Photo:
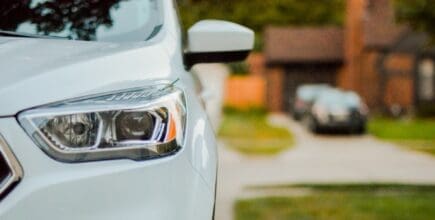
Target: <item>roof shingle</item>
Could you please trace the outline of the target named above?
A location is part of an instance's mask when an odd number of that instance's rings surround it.
[[[366,12],[364,19],[364,47],[384,49],[389,47],[393,45],[399,39],[401,35],[410,30],[404,25],[400,25],[396,24],[395,19],[394,11],[390,0],[369,0]]]
[[[300,28],[290,27],[268,27],[265,31],[265,55],[267,63],[306,63],[315,62],[319,63],[341,62],[344,56],[343,39],[344,41],[343,31],[341,28],[331,27],[304,27]]]

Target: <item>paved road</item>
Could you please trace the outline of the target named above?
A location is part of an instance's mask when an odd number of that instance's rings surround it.
[[[282,115],[274,115],[270,117],[271,123],[287,127],[292,130],[296,138],[296,146],[292,149],[279,155],[271,157],[247,157],[230,150],[220,143],[219,150],[220,155],[216,220],[232,220],[232,207],[236,198],[244,197],[250,193],[243,189],[250,185],[285,184],[307,182],[315,183],[328,182],[389,182],[412,183],[435,183],[435,158],[421,153],[404,150],[389,143],[379,141],[370,136],[316,136],[309,133],[297,123]]]

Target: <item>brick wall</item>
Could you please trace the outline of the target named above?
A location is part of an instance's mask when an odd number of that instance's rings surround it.
[[[265,72],[266,72],[265,59],[263,54],[262,53],[254,52],[252,53],[251,53],[247,59],[248,66],[249,70],[249,72],[251,75],[260,76],[264,76]]]
[[[268,111],[279,112],[283,110],[283,93],[284,73],[284,69],[281,67],[272,67],[268,68],[265,63],[265,56],[261,53],[251,53],[247,60],[248,65],[249,69],[250,75],[260,77],[264,80],[265,85],[264,96],[264,105]]]
[[[398,105],[408,110],[410,109],[413,103],[413,82],[409,76],[403,75],[397,75],[389,77],[386,85],[386,89],[384,99],[386,106],[390,108],[394,105]]]
[[[412,108],[414,95],[413,80],[414,56],[407,54],[391,54],[385,58],[384,65],[388,75],[382,78],[376,67],[379,57],[381,56],[379,52],[371,50],[373,51],[365,51],[361,57],[361,75],[359,76],[360,86],[358,92],[363,98],[369,107],[376,108],[383,106],[389,108],[393,105],[399,105],[407,109]],[[384,88],[382,88],[382,80],[385,80],[384,84]]]
[[[338,73],[337,83],[341,88],[353,90],[359,93],[365,101],[372,109],[384,106],[388,108],[392,105],[398,104],[405,108],[411,108],[413,104],[413,72],[414,60],[413,55],[407,54],[391,54],[385,59],[384,66],[388,73],[382,77],[378,71],[378,64],[381,53],[379,49],[370,49],[365,46],[365,35],[369,34],[371,30],[365,30],[364,23],[365,15],[369,1],[365,0],[347,0],[345,31],[345,64],[342,70]],[[378,3],[385,6],[386,10],[391,6],[387,0],[382,0],[382,3]],[[390,16],[386,12],[384,16]]]
[[[377,107],[382,98],[378,98],[381,96],[380,87],[380,81],[381,79],[376,67],[377,63],[377,59],[379,58],[379,54],[374,51],[367,51],[361,55],[361,60],[362,58],[361,65],[361,69],[360,82],[361,86],[358,92],[361,96],[367,105],[372,109]]]
[[[406,109],[410,109],[414,103],[413,68],[414,68],[414,55],[395,53],[397,54],[390,54],[385,62],[385,66],[389,73],[386,84],[384,100],[385,104],[389,107],[393,105],[400,105]]]
[[[359,91],[359,77],[361,74],[361,58],[363,50],[364,45],[363,20],[364,15],[366,6],[366,0],[348,0],[346,7],[346,14],[345,29],[344,33],[345,37],[344,47],[345,59],[345,66],[343,71],[341,71],[337,80],[339,87]]]
[[[283,99],[284,69],[281,67],[270,67],[272,68],[268,68],[268,70],[266,74],[267,85],[268,91],[267,89],[266,99],[268,110],[274,112],[281,112],[283,109]]]
[[[393,53],[395,54],[390,54],[387,58],[385,62],[385,67],[390,71],[394,73],[403,73],[408,74],[413,71],[414,65],[414,59],[412,55],[408,54],[398,53]]]

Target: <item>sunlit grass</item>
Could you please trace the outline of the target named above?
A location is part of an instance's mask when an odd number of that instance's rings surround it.
[[[413,219],[435,219],[435,186],[401,185],[382,184],[354,185],[350,184],[340,185],[308,185],[288,186],[287,189],[294,187],[301,189],[309,189],[309,194],[290,197],[271,197],[241,200],[236,203],[235,210],[235,220],[261,220],[272,219],[276,220],[297,219],[321,219],[325,220],[366,219],[398,220]]]
[[[433,155],[435,155],[435,140],[402,140],[400,141],[393,141],[397,144],[407,149],[415,150],[432,154]]]
[[[286,128],[276,127],[269,125],[267,122],[265,113],[260,111],[247,111],[243,112],[233,111],[225,111],[224,118],[219,133],[219,135],[225,142],[228,146],[245,154],[276,154],[292,146],[293,142],[293,137]]]
[[[396,120],[383,118],[375,118],[370,120],[368,128],[369,132],[379,138],[396,143],[401,146],[405,147],[409,149],[416,150],[429,153],[435,155],[435,119]]]

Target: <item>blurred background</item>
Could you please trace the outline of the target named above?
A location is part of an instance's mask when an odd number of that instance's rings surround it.
[[[435,219],[435,0],[429,0],[260,0],[179,0],[182,24],[186,29],[201,19],[225,19],[245,25],[256,31],[256,49],[245,62],[226,66],[221,64],[197,65],[193,71],[202,82],[206,106],[218,136],[220,160],[216,219]]]

